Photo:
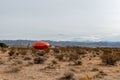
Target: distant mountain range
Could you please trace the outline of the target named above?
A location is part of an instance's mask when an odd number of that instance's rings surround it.
[[[102,42],[89,42],[85,41],[81,42],[75,41],[58,41],[44,40],[48,42],[53,46],[76,46],[89,47],[119,47],[120,49],[120,42],[106,42],[108,41]],[[37,40],[0,40],[0,43],[6,43],[8,45],[13,45],[17,46],[18,45],[22,46],[33,45],[31,44]]]

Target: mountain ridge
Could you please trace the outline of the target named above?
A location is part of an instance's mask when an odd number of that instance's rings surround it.
[[[114,42],[102,41],[97,42],[93,41],[95,42],[90,41],[92,42],[88,41],[57,41],[47,40],[43,40],[48,42],[53,46],[76,46],[89,47],[119,47],[120,49],[120,42]],[[8,45],[21,45],[26,46],[30,44],[31,46],[33,42],[37,41],[39,40],[0,40],[1,43],[6,43]]]

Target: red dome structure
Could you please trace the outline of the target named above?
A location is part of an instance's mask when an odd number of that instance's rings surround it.
[[[32,47],[36,49],[43,50],[47,49],[51,46],[50,45],[48,42],[42,41],[37,41],[33,43]]]

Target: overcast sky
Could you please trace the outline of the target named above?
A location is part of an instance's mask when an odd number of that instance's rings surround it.
[[[0,0],[0,39],[23,39],[42,40],[46,39],[53,40],[85,40],[102,41],[106,40],[115,41],[120,41],[120,0]]]

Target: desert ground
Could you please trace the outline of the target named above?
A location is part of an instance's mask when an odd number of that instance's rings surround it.
[[[118,48],[97,48],[79,47],[61,47],[57,46],[43,51],[44,50],[37,50],[32,48],[14,47],[4,48],[0,48],[0,80],[120,80],[120,49]]]

